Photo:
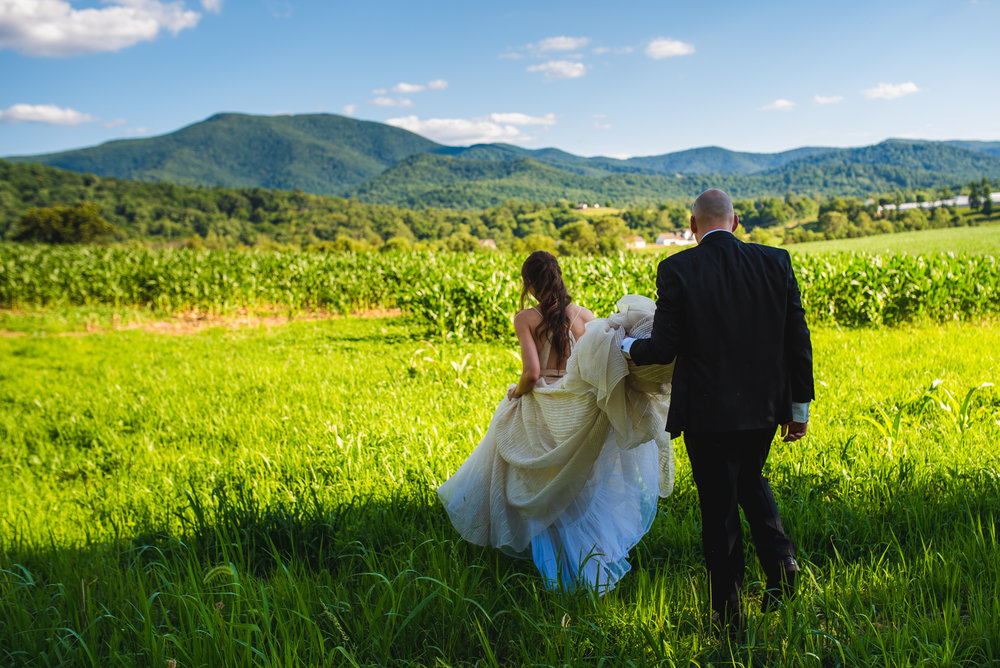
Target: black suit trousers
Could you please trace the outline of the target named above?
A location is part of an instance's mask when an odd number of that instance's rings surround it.
[[[702,519],[702,543],[710,579],[712,606],[725,620],[742,614],[740,594],[744,578],[745,562],[739,507],[743,508],[765,577],[777,581],[780,558],[795,554],[794,544],[785,534],[772,491],[762,472],[776,429],[772,427],[767,429],[721,432],[684,431],[685,442],[699,496]]]

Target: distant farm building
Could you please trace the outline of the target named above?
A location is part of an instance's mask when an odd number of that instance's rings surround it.
[[[661,246],[669,246],[690,245],[696,243],[694,236],[688,228],[680,232],[676,232],[662,233],[657,236],[655,243]]]
[[[640,249],[646,247],[646,243],[645,239],[641,236],[628,236],[624,238],[626,249]]]

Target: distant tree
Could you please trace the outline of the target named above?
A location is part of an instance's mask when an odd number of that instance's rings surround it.
[[[445,248],[450,251],[465,252],[478,251],[480,247],[477,239],[467,232],[460,231],[455,233],[443,240]]]
[[[921,230],[928,229],[930,225],[927,214],[921,209],[908,209],[903,213],[898,222],[902,229],[908,231]]]
[[[95,204],[82,202],[72,207],[60,205],[49,207],[38,207],[29,209],[21,216],[17,230],[13,237],[14,241],[33,241],[58,244],[79,243],[92,243],[104,240],[114,234],[116,228],[101,217],[99,209]]]
[[[842,238],[846,235],[848,223],[848,218],[846,214],[840,211],[826,211],[819,216],[818,225],[820,231],[825,235],[827,239],[833,239]]]
[[[982,202],[980,195],[980,185],[976,182],[972,182],[969,187],[969,205],[971,210],[976,211],[980,209]]]
[[[809,219],[818,215],[819,205],[815,200],[810,197],[798,196],[788,192],[785,197],[785,204],[792,210],[794,217],[800,220]]]
[[[783,223],[790,219],[794,212],[781,199],[773,198],[765,198],[762,202],[758,203],[759,221],[760,226],[767,227],[772,227]]]
[[[561,253],[571,255],[588,255],[597,253],[599,249],[598,238],[594,229],[587,220],[579,220],[566,225],[561,229],[560,234],[562,240]]]
[[[992,217],[993,210],[992,195],[992,190],[990,182],[987,177],[983,177],[980,188],[980,192],[982,199],[982,211],[988,218]]]
[[[853,223],[857,230],[859,235],[867,236],[873,234],[873,220],[871,216],[867,211],[862,210],[857,213],[857,215],[853,221]]]
[[[749,240],[754,243],[766,245],[777,245],[778,239],[763,227],[757,227],[749,232]]]
[[[558,252],[559,246],[556,240],[548,236],[532,233],[521,239],[515,239],[514,244],[514,251],[521,254],[528,254],[537,250],[543,250],[554,254]]]
[[[388,239],[379,250],[383,252],[402,251],[406,251],[412,249],[412,243],[408,238],[404,237],[395,236]]]
[[[614,216],[603,216],[594,220],[594,230],[598,238],[598,248],[600,253],[605,254],[609,254],[625,249],[624,236],[629,232],[621,218]]]
[[[946,207],[935,208],[930,218],[930,227],[934,229],[939,229],[951,226],[952,212]]]

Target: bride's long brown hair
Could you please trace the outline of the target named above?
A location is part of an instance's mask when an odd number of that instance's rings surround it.
[[[558,262],[552,254],[544,251],[534,251],[523,263],[521,271],[523,284],[519,308],[524,309],[527,295],[532,293],[537,301],[542,320],[535,333],[538,338],[547,338],[560,359],[569,357],[569,335],[567,329],[568,316],[567,309],[572,300],[566,289]]]

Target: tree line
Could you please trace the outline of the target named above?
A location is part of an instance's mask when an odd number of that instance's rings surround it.
[[[252,188],[193,187],[105,178],[33,164],[16,164],[0,161],[0,239],[53,243],[74,243],[135,241],[213,248],[265,247],[307,248],[324,251],[358,251],[388,249],[442,249],[459,251],[548,249],[566,255],[615,253],[625,248],[625,237],[637,235],[650,242],[660,234],[688,227],[688,203],[672,202],[623,209],[599,208],[581,211],[575,201],[561,200],[547,203],[508,201],[484,210],[411,209],[293,191]],[[794,194],[733,202],[748,239],[766,243],[790,243],[964,224],[968,220],[951,207],[886,210],[884,205],[968,193],[971,209],[992,218],[991,183],[985,180],[935,190],[897,191],[866,200],[847,197],[816,198]]]

